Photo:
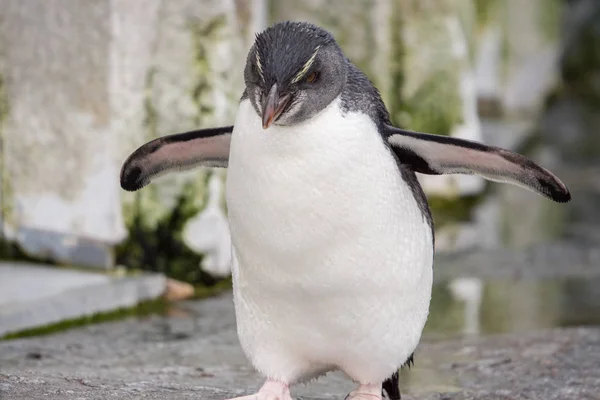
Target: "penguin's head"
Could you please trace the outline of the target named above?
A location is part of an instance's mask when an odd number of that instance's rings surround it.
[[[312,24],[300,22],[283,22],[275,25],[258,34],[255,42],[248,54],[244,75],[247,95],[256,111],[262,119],[263,128],[267,129],[271,124],[282,125],[293,125],[309,119],[329,105],[341,92],[346,82],[348,61],[330,33]]]

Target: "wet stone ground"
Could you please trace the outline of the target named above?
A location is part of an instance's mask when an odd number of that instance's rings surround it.
[[[247,362],[238,344],[231,295],[227,294],[213,299],[180,303],[166,315],[95,325],[44,337],[0,342],[0,400],[58,399],[82,400],[103,399],[225,399],[232,396],[249,393],[260,385],[260,377]],[[478,337],[439,340],[426,338],[417,350],[414,368],[402,371],[401,384],[406,399],[600,399],[600,327],[549,329],[517,334],[496,334]],[[316,399],[342,399],[352,388],[352,383],[340,373],[333,373],[311,384],[295,388],[293,395],[299,398]]]

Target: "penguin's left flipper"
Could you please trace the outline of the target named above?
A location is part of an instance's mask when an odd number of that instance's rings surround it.
[[[206,167],[219,167],[226,168],[228,164],[230,143],[233,126],[229,126],[193,131],[161,137],[144,144],[136,150],[127,158],[122,167],[120,177],[121,187],[128,191],[136,191],[149,184],[151,180],[160,175],[173,171],[190,169],[201,166]]]
[[[549,171],[522,155],[499,148],[490,146],[477,142],[446,136],[422,133],[405,130],[388,125],[384,125],[384,137],[401,162],[416,172],[433,175],[446,174],[476,174],[488,180],[514,184],[533,191],[557,202],[568,202],[571,198],[569,191],[563,182]]]

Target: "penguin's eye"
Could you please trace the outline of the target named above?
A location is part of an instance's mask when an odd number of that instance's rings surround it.
[[[306,82],[309,83],[313,83],[317,80],[318,76],[318,74],[316,71],[312,71],[306,78]]]

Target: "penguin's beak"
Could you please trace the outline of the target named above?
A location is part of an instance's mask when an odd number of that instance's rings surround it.
[[[267,129],[281,114],[288,104],[291,98],[291,94],[286,94],[279,96],[277,85],[275,82],[271,88],[265,100],[263,105],[262,116],[262,123],[263,129]]]

